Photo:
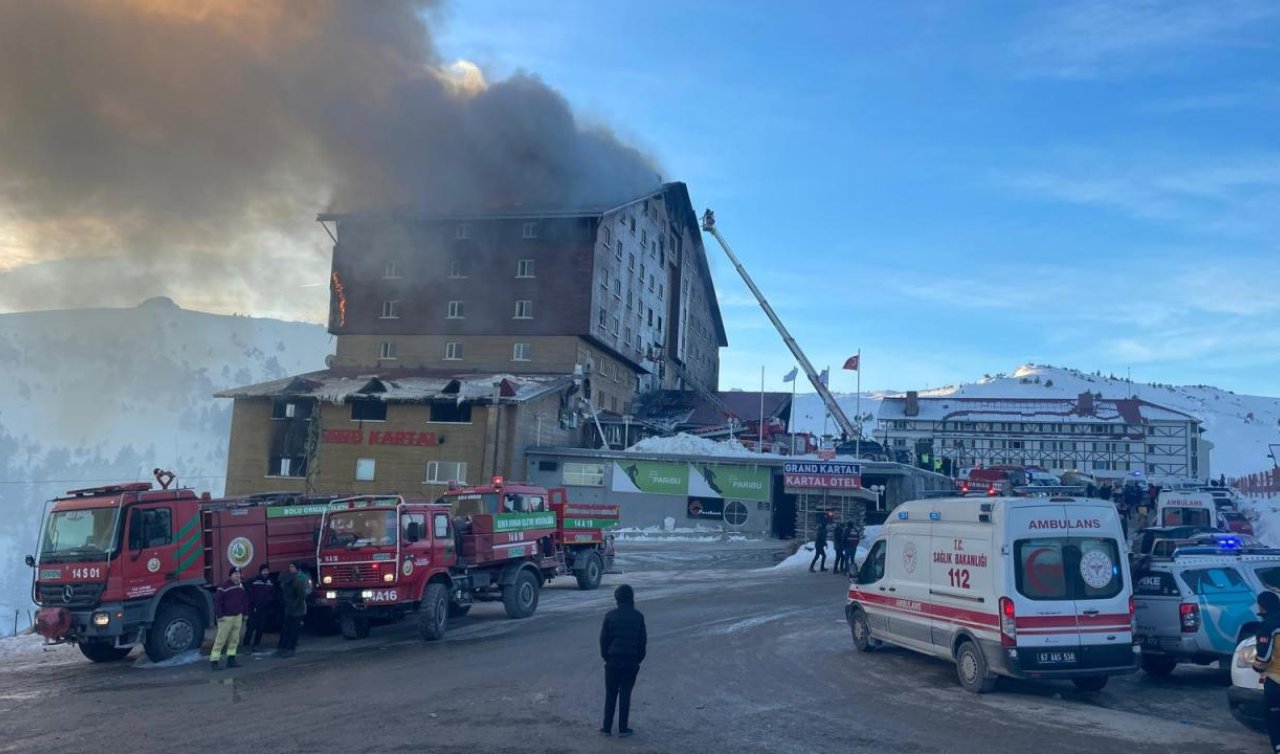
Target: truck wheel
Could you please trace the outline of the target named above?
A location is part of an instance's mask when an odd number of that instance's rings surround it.
[[[370,623],[367,617],[356,615],[352,613],[344,613],[340,618],[340,629],[345,640],[354,640],[367,638],[370,631]]]
[[[956,655],[957,674],[962,687],[973,693],[985,693],[991,691],[994,687],[997,678],[988,672],[987,664],[978,646],[972,641],[964,641],[960,646]]]
[[[125,658],[131,651],[131,647],[119,648],[108,642],[89,641],[78,644],[78,648],[86,658],[96,663],[116,662]]]
[[[1144,672],[1149,675],[1162,678],[1170,675],[1176,667],[1177,662],[1173,658],[1157,656],[1143,656],[1141,659],[1141,666]]]
[[[585,557],[585,563],[582,569],[575,573],[578,585],[581,590],[592,590],[598,588],[601,582],[604,570],[602,561],[599,554],[595,552],[590,552]]]
[[[537,608],[539,597],[538,579],[526,568],[518,573],[513,584],[503,587],[502,596],[505,609],[508,616],[515,619],[522,619],[531,616]]]
[[[430,641],[439,640],[445,636],[449,614],[449,592],[445,584],[439,583],[433,583],[428,585],[421,603],[418,618],[420,634],[424,640]]]
[[[472,606],[469,604],[462,605],[450,601],[448,608],[448,617],[451,619],[465,617],[469,612]]]
[[[147,631],[145,646],[146,655],[153,662],[161,662],[188,651],[199,649],[203,642],[205,629],[198,613],[193,607],[179,603],[170,603],[160,608],[153,623]]]
[[[1071,680],[1079,690],[1087,692],[1096,692],[1102,690],[1108,683],[1109,677],[1104,675],[1098,676],[1090,676],[1075,678]]]
[[[856,649],[862,652],[869,652],[878,647],[880,642],[872,638],[865,613],[861,610],[854,610],[849,620],[853,642]]]

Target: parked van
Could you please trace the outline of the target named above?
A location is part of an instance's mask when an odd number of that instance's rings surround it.
[[[896,508],[870,545],[861,567],[852,575],[845,612],[856,648],[868,652],[883,641],[956,662],[960,685],[973,692],[990,691],[998,675],[1023,678],[1070,679],[1082,690],[1101,690],[1110,675],[1134,672],[1139,662],[1132,631],[1132,586],[1120,522],[1113,504],[1088,498],[1051,497],[1043,498],[951,498],[911,501]]]
[[[1157,499],[1156,526],[1187,526],[1216,527],[1218,523],[1217,508],[1213,498],[1209,493],[1172,490],[1162,490]]]

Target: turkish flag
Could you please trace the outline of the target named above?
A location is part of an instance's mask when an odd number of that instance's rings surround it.
[[[860,355],[855,355],[848,358],[844,364],[842,369],[856,371],[859,369]]]

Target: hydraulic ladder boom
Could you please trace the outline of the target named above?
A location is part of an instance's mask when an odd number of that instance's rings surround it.
[[[702,229],[714,237],[751,291],[816,390],[822,399],[828,411],[846,436],[852,439],[860,436],[859,430],[844,413],[808,359],[749,275],[715,225],[714,213],[708,208],[702,218]]]

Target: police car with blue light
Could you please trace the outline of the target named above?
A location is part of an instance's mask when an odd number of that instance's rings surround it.
[[[1141,648],[1141,667],[1147,674],[1160,677],[1170,675],[1178,664],[1224,665],[1231,660],[1239,644],[1252,635],[1258,621],[1254,606],[1258,591],[1280,585],[1280,550],[1246,546],[1240,538],[1229,535],[1217,535],[1177,548],[1169,558],[1141,558],[1134,566],[1135,641]]]

